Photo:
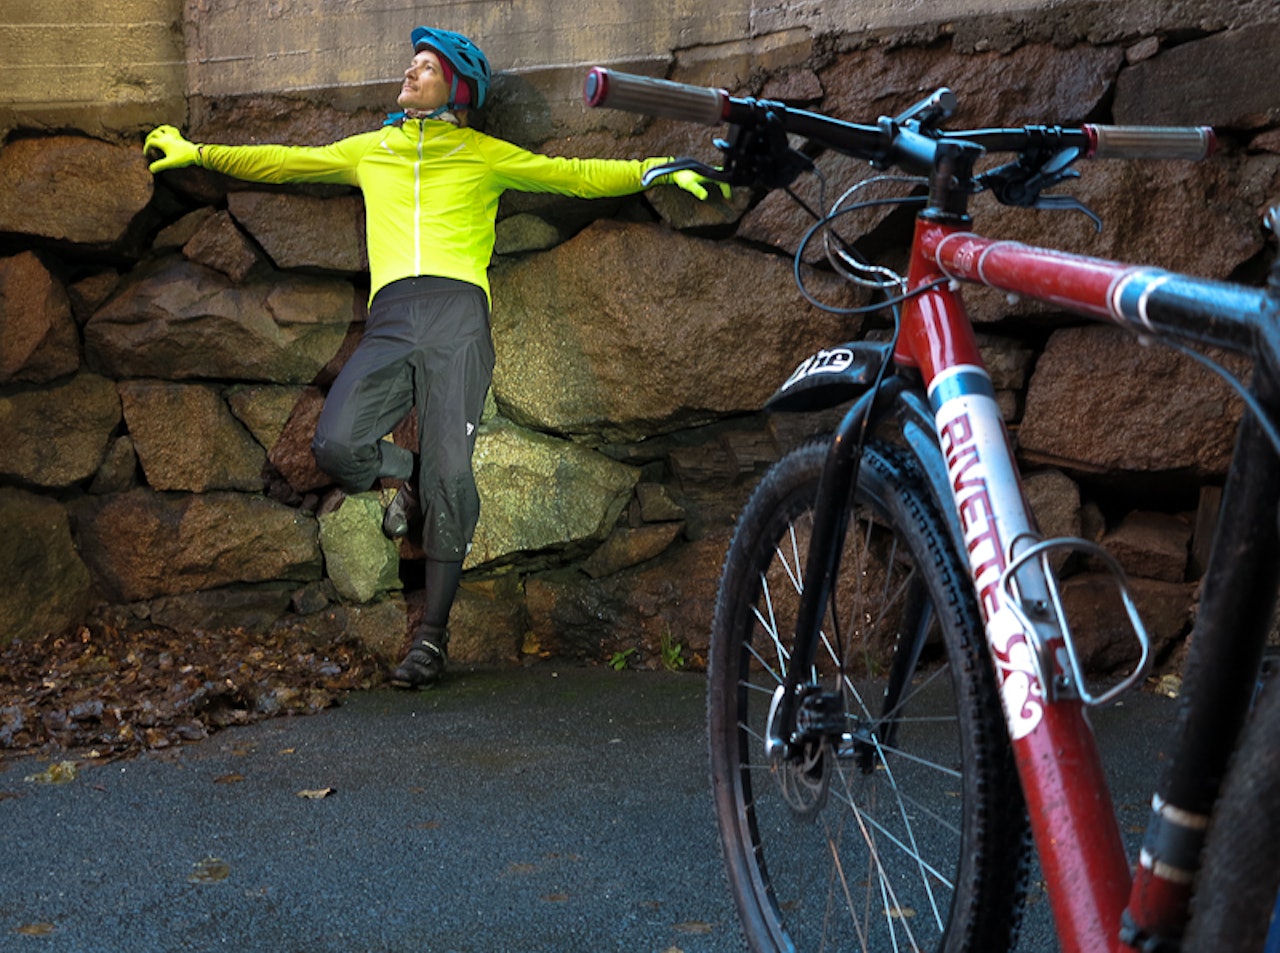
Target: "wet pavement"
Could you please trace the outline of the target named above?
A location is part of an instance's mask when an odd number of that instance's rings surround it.
[[[456,675],[442,689],[416,694],[381,691],[354,694],[339,707],[313,716],[279,719],[216,734],[204,742],[137,759],[84,767],[69,784],[41,784],[24,780],[50,766],[32,758],[0,763],[0,951],[151,953],[155,951],[431,951],[435,953],[570,953],[594,951],[714,953],[745,950],[722,871],[706,775],[703,675],[542,666]],[[1171,701],[1132,693],[1123,705],[1094,718],[1113,770],[1112,782],[1125,830],[1140,838],[1155,750],[1172,713]],[[1021,952],[1054,951],[1043,894],[1033,895]]]

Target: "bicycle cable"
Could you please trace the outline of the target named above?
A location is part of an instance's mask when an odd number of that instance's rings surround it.
[[[1237,376],[1216,361],[1193,348],[1176,341],[1156,338],[1163,344],[1184,355],[1193,359],[1224,380],[1240,397],[1254,417],[1275,451],[1280,457],[1280,431],[1272,420],[1266,409]],[[1151,339],[1147,336],[1142,335],[1144,339]]]
[[[793,260],[794,279],[801,294],[812,305],[830,313],[843,316],[863,315],[886,309],[892,313],[894,328],[892,339],[896,345],[900,317],[897,308],[911,298],[948,283],[945,278],[926,283],[915,289],[906,290],[904,277],[886,267],[875,265],[861,258],[853,247],[831,228],[832,223],[841,216],[879,206],[925,204],[926,196],[898,196],[868,200],[841,207],[849,197],[864,188],[886,181],[918,185],[925,182],[918,177],[885,175],[871,178],[856,184],[845,191],[826,214],[818,215],[788,188],[787,193],[816,220],[802,238]],[[883,290],[894,285],[905,290],[899,294],[871,304],[844,309],[821,301],[805,287],[801,269],[804,251],[820,231],[823,235],[824,249],[828,261],[840,276],[852,283],[876,290]],[[1173,340],[1161,339],[1161,343],[1193,359],[1226,382],[1239,396],[1257,421],[1276,453],[1280,456],[1280,430],[1261,403],[1233,373],[1203,353]],[[819,180],[820,207],[825,207],[826,177],[816,167],[812,172]],[[854,273],[854,270],[893,279],[878,282]],[[834,234],[841,247],[834,247],[830,237]]]
[[[877,176],[859,183],[847,190],[827,213],[818,215],[788,188],[788,194],[816,220],[805,233],[793,258],[793,277],[799,291],[807,302],[823,311],[840,316],[858,316],[894,308],[912,298],[947,283],[948,279],[941,278],[914,289],[906,289],[904,277],[886,267],[876,265],[835,248],[835,255],[844,260],[843,266],[832,254],[831,235],[834,234],[839,243],[854,254],[859,254],[831,226],[837,218],[870,208],[891,205],[924,205],[927,201],[927,196],[897,196],[868,200],[843,207],[839,207],[850,195],[863,188],[886,181],[921,184],[920,178],[900,176]],[[901,293],[867,305],[845,308],[822,301],[807,288],[803,276],[804,252],[820,231],[822,232],[827,259],[839,276],[854,284],[880,291],[896,286],[903,289]],[[816,168],[813,173],[819,180],[820,206],[825,208],[826,177]],[[879,280],[873,280],[870,275],[878,276]]]
[[[905,278],[889,268],[874,264],[866,259],[829,225],[839,215],[886,204],[901,205],[925,203],[926,196],[892,196],[884,200],[868,200],[844,208],[845,201],[861,190],[886,182],[923,186],[928,182],[917,176],[879,175],[856,183],[845,191],[832,205],[824,221],[827,225],[822,232],[825,253],[828,261],[837,272],[851,282],[878,289],[894,286],[905,288]],[[831,239],[833,233],[839,241],[839,247],[833,246]],[[877,281],[865,275],[879,275],[885,280]],[[825,192],[825,178],[820,185],[820,194]]]

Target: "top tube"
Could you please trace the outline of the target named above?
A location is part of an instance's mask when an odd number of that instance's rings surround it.
[[[972,233],[931,231],[924,234],[924,253],[948,277],[1026,295],[1091,316],[1112,320],[1142,334],[1166,335],[1196,343],[1213,345],[1248,353],[1261,349],[1260,332],[1269,323],[1274,324],[1276,304],[1266,290],[1182,275],[1157,268],[1138,266],[1031,246],[1022,243],[985,238]]]

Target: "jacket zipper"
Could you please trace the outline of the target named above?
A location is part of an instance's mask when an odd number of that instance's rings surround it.
[[[423,149],[425,130],[425,123],[419,121],[419,128],[417,146],[417,156],[414,166],[414,220],[413,224],[414,242],[414,274],[422,274],[421,223],[421,166],[423,158]]]

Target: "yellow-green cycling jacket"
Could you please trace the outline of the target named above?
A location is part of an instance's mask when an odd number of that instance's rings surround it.
[[[245,180],[261,182],[321,182],[358,186],[364,194],[372,294],[397,279],[424,275],[446,277],[470,282],[490,293],[487,272],[495,240],[494,228],[499,197],[507,189],[591,197],[620,196],[640,191],[643,172],[665,159],[627,160],[555,158],[533,153],[483,133],[440,120],[410,120],[318,147],[204,145],[201,154],[202,166]]]

